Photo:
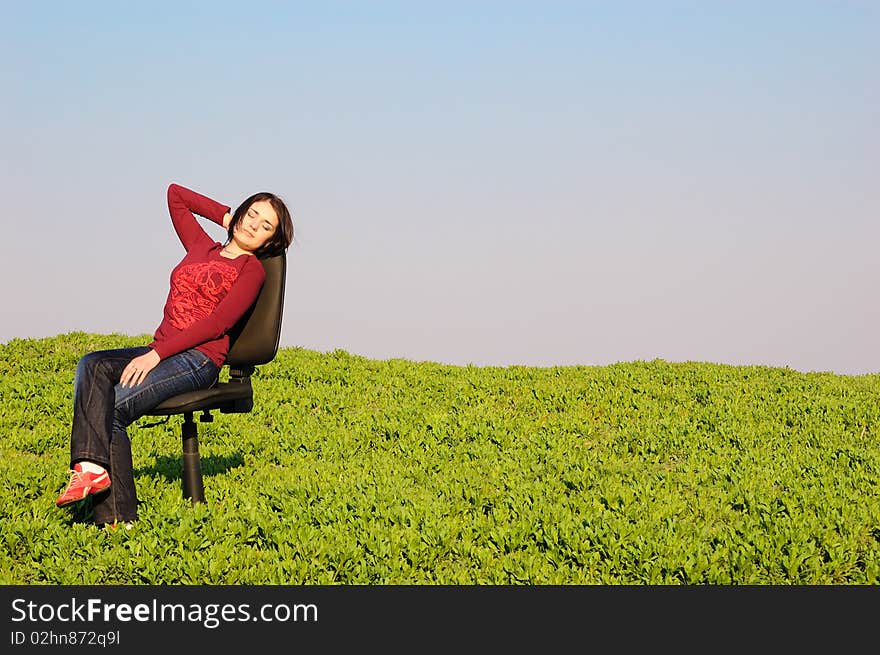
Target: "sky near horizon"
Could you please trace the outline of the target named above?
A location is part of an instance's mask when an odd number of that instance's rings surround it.
[[[151,335],[160,322],[171,270],[184,253],[167,216],[166,187],[174,181],[234,207],[255,191],[270,190],[288,201],[297,233],[290,249],[281,346],[476,366],[568,366],[655,359],[777,366],[852,375],[880,372],[877,245],[880,234],[880,3],[870,1],[376,2],[0,2],[0,103],[5,252],[0,262],[4,298],[0,342],[78,331]],[[203,221],[207,232],[222,242],[223,230]]]

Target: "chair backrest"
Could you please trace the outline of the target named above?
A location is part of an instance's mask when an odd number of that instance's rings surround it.
[[[286,279],[286,252],[281,254],[260,259],[265,271],[265,281],[254,304],[239,320],[230,332],[230,347],[227,357],[227,364],[234,368],[259,365],[267,363],[275,357],[279,346]]]

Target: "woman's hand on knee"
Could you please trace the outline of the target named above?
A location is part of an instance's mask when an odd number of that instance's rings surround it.
[[[160,362],[160,358],[156,351],[151,349],[148,353],[134,358],[125,367],[120,378],[120,382],[123,387],[139,385],[145,378],[148,373]]]

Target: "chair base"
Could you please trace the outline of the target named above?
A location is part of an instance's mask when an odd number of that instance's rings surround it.
[[[213,421],[213,417],[210,412],[215,410],[225,414],[250,412],[253,407],[253,393],[250,377],[255,367],[243,367],[230,370],[229,382],[219,383],[209,389],[201,389],[177,395],[166,400],[149,412],[150,416],[169,416],[182,413],[185,419],[182,425],[183,475],[183,497],[191,500],[193,504],[206,503],[204,492],[196,422],[192,416],[198,411],[202,412],[200,419],[203,423]]]
[[[183,498],[191,500],[193,505],[206,503],[205,499],[197,432],[197,426],[193,418],[193,412],[186,412],[182,428],[183,472],[182,480],[183,488]]]

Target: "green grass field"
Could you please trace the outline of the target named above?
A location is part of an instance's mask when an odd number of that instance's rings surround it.
[[[90,350],[148,343],[149,337],[72,333],[44,339],[17,339],[0,345],[0,476],[4,492],[0,510],[0,584],[616,584],[877,584],[880,579],[880,375],[845,376],[768,367],[646,361],[591,367],[464,367],[285,348],[254,376],[255,410],[243,415],[215,414],[215,422],[198,424],[207,505],[192,506],[181,494],[180,416],[160,426],[130,428],[141,517],[132,530],[104,531],[87,522],[89,504],[58,510],[53,501],[67,481],[74,366]]]

